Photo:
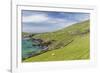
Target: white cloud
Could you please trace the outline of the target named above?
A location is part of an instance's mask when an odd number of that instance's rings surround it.
[[[42,22],[54,24],[55,23],[60,23],[68,21],[67,19],[59,18],[55,18],[51,17],[46,14],[41,12],[42,13],[34,13],[31,15],[27,16],[23,16],[22,18],[22,22],[25,23],[41,23]]]
[[[33,22],[43,22],[47,20],[48,20],[48,18],[46,14],[35,14],[33,15],[27,16],[23,16],[23,21],[24,23]]]

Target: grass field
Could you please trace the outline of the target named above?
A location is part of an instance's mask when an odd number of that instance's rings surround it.
[[[90,55],[90,35],[89,37],[90,33],[89,34],[90,27],[89,20],[87,21],[75,24],[61,30],[53,32],[46,33],[42,34],[38,34],[32,37],[32,38],[36,38],[44,40],[44,42],[52,42],[50,43],[52,44],[48,45],[49,49],[48,51],[42,54],[29,58],[25,59],[24,62],[32,62],[47,61],[56,61],[71,60],[77,60],[88,59],[90,58],[89,53]]]

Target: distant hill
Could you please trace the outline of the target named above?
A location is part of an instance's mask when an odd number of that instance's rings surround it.
[[[88,20],[83,22],[82,22],[75,24],[74,24],[70,26],[65,28],[58,31],[45,33],[39,34],[37,34],[31,37],[37,39],[42,39],[44,41],[43,45],[48,45],[49,51],[46,52],[42,54],[38,55],[34,57],[29,58],[23,61],[26,61],[24,62],[40,61],[52,61],[56,60],[54,61],[61,60],[70,60],[85,59],[89,59],[89,53],[90,45],[89,47],[90,41],[89,43],[90,38],[89,40],[90,25],[90,21]],[[49,41],[49,45],[48,43]]]

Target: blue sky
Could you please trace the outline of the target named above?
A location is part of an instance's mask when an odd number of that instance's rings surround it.
[[[40,11],[26,10],[22,10],[22,26],[23,24],[22,31],[25,32],[38,33],[51,32],[59,30],[69,26],[73,24],[87,20],[91,19],[90,18],[90,14],[88,13],[84,13],[70,12],[54,12],[48,11],[50,12],[46,11]]]

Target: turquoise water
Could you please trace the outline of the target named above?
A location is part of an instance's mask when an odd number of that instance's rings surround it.
[[[34,46],[32,45],[33,41],[30,39],[23,39],[22,42],[22,58],[26,58],[36,54],[41,52],[41,50],[42,50],[40,46]]]

